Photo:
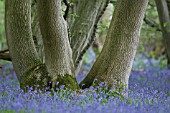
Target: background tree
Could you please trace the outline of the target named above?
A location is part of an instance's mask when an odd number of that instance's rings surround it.
[[[170,20],[169,13],[170,15],[168,8],[169,5],[166,3],[170,1],[166,0],[155,0],[159,16],[159,18],[161,26],[163,37],[163,41],[166,51],[166,52],[168,63],[167,62],[169,69],[170,67],[169,68],[170,63],[170,48],[169,50],[170,46]]]

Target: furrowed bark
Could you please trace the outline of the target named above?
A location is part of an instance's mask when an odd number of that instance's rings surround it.
[[[114,89],[118,86],[122,84],[126,85],[126,88],[128,88],[128,81],[131,70],[132,65],[136,52],[139,41],[140,31],[143,20],[144,14],[148,1],[149,0],[118,0],[116,4],[115,12],[114,12],[113,16],[108,33],[104,46],[101,53],[94,64],[91,70],[85,79],[80,83],[80,87],[85,88],[89,87],[93,84],[92,80],[97,79],[96,83],[105,82],[108,87],[112,89]]]
[[[166,53],[168,61],[168,68],[170,68],[170,48],[169,50],[170,46],[170,18],[168,8],[167,1],[165,0],[155,0],[158,12],[159,18],[161,25],[163,37],[163,42],[165,46]]]
[[[33,86],[37,84],[41,85],[43,88],[45,84],[46,85],[47,80],[46,78],[48,75],[45,68],[41,62],[40,61],[38,55],[36,51],[32,37],[31,26],[31,1],[29,0],[6,0],[5,3],[5,22],[6,36],[10,54],[15,71],[18,77],[20,83],[20,87],[24,89],[24,88],[26,85]],[[39,71],[40,67],[43,71]],[[37,74],[39,75],[37,78]]]
[[[76,88],[78,88],[78,85],[76,81],[75,76],[74,68],[72,58],[72,51],[69,42],[68,37],[67,26],[65,21],[61,12],[61,0],[51,0],[50,2],[46,0],[38,0],[37,3],[38,7],[38,11],[40,26],[42,36],[43,40],[45,55],[45,61],[47,68],[48,71],[51,77],[52,77],[53,85],[54,87],[55,82],[58,81],[62,83],[75,89]]]

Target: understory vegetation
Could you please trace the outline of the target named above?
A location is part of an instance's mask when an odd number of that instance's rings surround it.
[[[163,63],[162,59],[154,60],[156,59],[147,59],[141,55],[137,55],[133,66],[133,70],[130,77],[129,84],[128,97],[123,97],[120,86],[116,91],[107,91],[107,87],[102,83],[98,86],[87,89],[80,91],[73,91],[66,89],[62,86],[56,90],[58,92],[50,92],[46,91],[45,93],[39,93],[42,91],[34,90],[36,91],[29,90],[25,93],[20,88],[15,74],[10,63],[3,67],[0,82],[0,109],[1,113],[61,113],[104,113],[128,113],[126,112],[135,113],[169,113],[170,107],[170,73],[166,68],[166,63]],[[84,63],[84,64],[78,77],[77,78],[79,82],[84,76],[84,74],[88,72],[90,66],[92,61]],[[161,62],[165,67],[160,67]],[[87,58],[88,56],[93,54],[86,54]]]

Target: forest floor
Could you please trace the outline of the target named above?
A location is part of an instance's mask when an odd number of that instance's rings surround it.
[[[36,91],[31,91],[31,88],[26,94],[19,88],[19,84],[16,76],[11,65],[12,64],[8,64],[1,69],[0,82],[0,113],[97,113],[156,113],[170,113],[170,71],[166,68],[165,63],[161,58],[157,60],[153,59],[148,60],[143,58],[139,56],[139,57],[135,59],[133,67],[129,81],[128,97],[124,98],[119,91],[119,89],[116,91],[111,91],[107,92],[104,84],[101,84],[97,87],[91,87],[82,91],[82,94],[77,94],[76,92],[66,89],[63,87],[59,88],[57,92],[55,92],[52,97],[49,91],[48,92],[41,94]],[[85,63],[82,68],[77,79],[79,82],[85,75],[89,70],[91,64]]]

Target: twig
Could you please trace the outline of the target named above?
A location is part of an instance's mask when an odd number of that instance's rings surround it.
[[[144,17],[144,19],[145,23],[149,25],[149,26],[154,28],[155,26],[156,30],[156,31],[160,31],[161,32],[162,31],[160,27],[159,28],[158,24],[155,24],[157,23],[152,20],[146,17]]]
[[[5,50],[0,50],[0,53],[5,53],[10,51],[7,49]]]

